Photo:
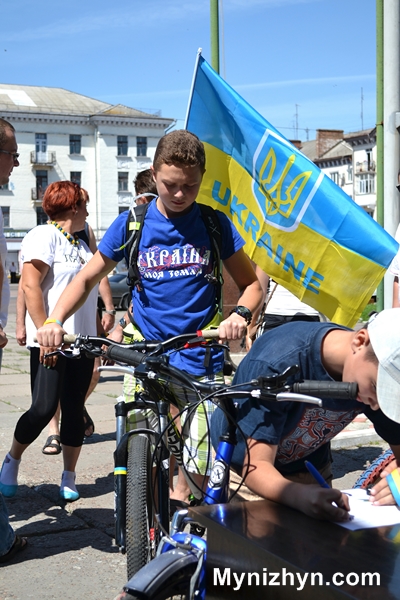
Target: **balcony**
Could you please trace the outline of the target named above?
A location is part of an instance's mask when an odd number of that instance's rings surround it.
[[[355,170],[356,174],[359,173],[375,173],[376,169],[376,165],[374,161],[370,161],[364,160],[366,161],[356,162]]]
[[[36,165],[44,166],[48,166],[53,167],[56,163],[56,151],[42,152],[31,151],[31,164]]]
[[[35,187],[36,188],[31,188],[31,200],[40,204],[42,203],[44,192],[45,190],[40,187],[39,188]]]

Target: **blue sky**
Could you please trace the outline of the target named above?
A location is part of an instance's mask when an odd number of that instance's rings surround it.
[[[203,57],[210,62],[209,0],[120,0],[114,4],[104,0],[36,0],[19,0],[3,4],[3,24],[0,36],[0,82],[5,83],[60,87],[114,104],[120,103],[145,110],[160,110],[163,116],[178,119],[177,127],[183,127],[197,49],[203,48]],[[221,40],[221,76],[259,112],[287,137],[293,140],[296,132],[296,110],[299,139],[314,139],[316,128],[342,129],[347,132],[375,126],[375,91],[376,51],[375,0],[224,0],[220,2]]]

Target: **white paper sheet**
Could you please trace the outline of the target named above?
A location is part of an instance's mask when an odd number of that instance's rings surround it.
[[[395,506],[374,506],[369,500],[370,497],[364,489],[350,489],[348,490],[343,490],[343,492],[349,495],[350,507],[350,514],[354,517],[353,520],[344,522],[337,522],[337,524],[350,530],[354,530],[384,526],[388,526],[400,523],[400,510]]]

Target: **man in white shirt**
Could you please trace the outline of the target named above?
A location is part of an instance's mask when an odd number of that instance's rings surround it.
[[[8,183],[13,168],[19,166],[18,157],[19,157],[17,143],[15,137],[15,130],[13,126],[5,120],[0,118],[0,185],[4,185]],[[15,534],[9,523],[8,513],[4,499],[0,492],[0,563],[5,563],[12,559],[14,555],[25,547],[27,542],[26,539]],[[7,322],[9,298],[9,285],[5,270],[5,265],[7,250],[3,229],[3,217],[0,210],[1,217],[0,218],[0,347],[1,351],[8,341],[4,329]]]

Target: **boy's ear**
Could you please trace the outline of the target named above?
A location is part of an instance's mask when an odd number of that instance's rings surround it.
[[[367,329],[363,328],[356,332],[353,338],[351,343],[351,347],[353,351],[356,351],[360,349],[364,346],[368,346],[370,342],[369,334]]]
[[[152,179],[153,177],[154,182],[156,182],[155,173],[155,171],[153,165],[151,165],[150,168],[152,175]]]

